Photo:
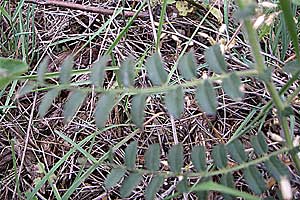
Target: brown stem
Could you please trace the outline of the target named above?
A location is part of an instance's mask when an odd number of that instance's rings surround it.
[[[25,3],[30,3],[39,5],[50,6],[60,7],[67,8],[75,10],[78,10],[90,12],[97,13],[105,15],[112,15],[114,12],[114,10],[97,7],[90,6],[84,5],[68,2],[56,0],[25,0]],[[147,12],[140,12],[137,17],[142,18],[147,18],[149,17],[149,13]],[[125,17],[132,17],[135,13],[136,12],[129,11],[125,11],[124,13]]]

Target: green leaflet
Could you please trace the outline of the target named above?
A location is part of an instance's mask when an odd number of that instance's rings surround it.
[[[65,105],[64,110],[64,122],[67,123],[70,121],[75,114],[78,109],[81,105],[85,99],[87,94],[82,92],[78,90],[71,93],[68,100]]]
[[[16,96],[19,97],[21,97],[33,91],[34,88],[36,88],[36,84],[35,86],[34,83],[28,82],[24,87],[19,90]]]
[[[157,86],[162,85],[167,82],[168,76],[167,72],[164,70],[162,61],[158,53],[154,53],[150,58],[149,57],[146,63],[146,68],[148,72],[148,75],[152,83]]]
[[[243,97],[243,93],[241,91],[241,81],[238,75],[237,75],[235,71],[234,73],[230,74],[229,77],[224,78],[222,81],[222,86],[227,95],[231,97],[232,99],[237,100],[238,100]]]
[[[263,154],[267,153],[268,149],[268,147],[263,135],[261,134],[263,133],[259,133],[255,136],[251,137],[251,143],[255,151],[255,152],[258,156],[262,156]]]
[[[236,162],[241,163],[246,162],[247,160],[247,156],[244,150],[244,148],[242,144],[239,140],[234,140],[234,141],[227,145],[227,147],[231,156]]]
[[[234,184],[233,177],[231,173],[229,173],[222,175],[222,176],[220,180],[221,184],[229,188],[234,188]],[[231,197],[233,196],[226,193],[223,193],[223,196],[225,200],[230,200],[234,199]]]
[[[61,65],[60,76],[60,83],[63,84],[68,84],[70,83],[72,71],[74,60],[73,56],[68,56],[63,62],[62,67]]]
[[[287,73],[292,74],[290,75],[294,75],[298,73],[299,73],[300,69],[300,65],[298,61],[296,60],[294,61],[289,62],[284,65],[283,70]]]
[[[142,129],[143,128],[144,118],[144,111],[145,105],[146,95],[142,94],[138,94],[134,96],[133,95],[132,101],[131,114],[131,118],[134,124],[138,127]]]
[[[206,162],[206,158],[205,147],[201,146],[197,146],[193,147],[191,155],[192,162],[195,168],[198,172],[206,171],[207,167]]]
[[[145,164],[146,168],[153,171],[157,171],[159,170],[160,158],[160,145],[158,144],[152,144],[146,152],[144,156],[145,160]]]
[[[210,81],[206,80],[203,81],[205,82],[200,83],[197,87],[195,95],[198,105],[208,114],[216,114],[217,102],[216,94],[212,85]]]
[[[134,141],[130,143],[125,150],[125,166],[129,168],[130,169],[134,169],[135,167],[137,152],[137,143],[138,142]]]
[[[56,88],[49,90],[44,96],[41,103],[39,107],[39,115],[42,119],[44,117],[52,104],[54,100],[59,94],[60,90]]]
[[[166,94],[165,99],[166,106],[168,110],[169,113],[177,119],[180,118],[180,117],[184,110],[184,95],[183,88],[181,87],[177,87],[176,89],[168,91]]]
[[[109,189],[115,186],[125,174],[126,172],[126,170],[125,169],[117,168],[113,168],[110,173],[107,177],[105,181],[104,182],[105,188],[108,189]]]
[[[183,165],[183,145],[181,144],[176,144],[169,150],[168,157],[168,161],[170,168],[171,171],[176,173],[180,173]]]
[[[131,57],[129,57],[122,63],[120,68],[119,71],[119,75],[123,85],[127,88],[132,87],[134,85],[135,73],[135,68],[134,59]]]
[[[285,165],[275,156],[271,156],[270,159],[265,162],[265,164],[267,168],[273,176],[278,182],[280,181],[281,177],[290,175],[289,174],[289,171]]]
[[[180,193],[187,193],[189,190],[187,177],[185,175],[182,180],[177,183],[176,190]]]
[[[220,45],[217,44],[210,47],[205,51],[205,58],[208,64],[210,69],[216,73],[219,74],[226,73],[227,71],[227,66],[223,55],[220,48]]]
[[[95,62],[92,66],[91,78],[92,84],[96,87],[102,87],[103,85],[105,73],[105,69],[107,65],[108,61],[110,57],[108,55],[104,55],[98,60],[100,61]]]
[[[148,200],[154,200],[157,192],[159,191],[159,187],[160,188],[164,181],[164,177],[159,175],[154,177],[153,177],[151,181],[147,187],[146,186],[145,195],[145,199]]]
[[[220,144],[215,146],[214,145],[212,152],[212,156],[216,165],[219,169],[224,168],[227,166],[227,153],[226,148],[224,144]]]
[[[291,0],[291,2],[297,5],[300,5],[300,0]]]
[[[116,99],[114,94],[112,93],[106,93],[108,94],[103,94],[99,100],[96,106],[95,117],[97,127],[100,129],[104,127],[110,113],[112,109],[116,103]]]
[[[0,57],[0,89],[2,89],[4,87],[11,81],[18,76],[27,71],[28,67],[28,65],[24,62],[19,60],[4,58]]]
[[[126,177],[122,184],[121,188],[120,189],[120,194],[122,198],[125,198],[129,196],[133,190],[139,183],[142,179],[142,175],[138,173],[130,173],[128,177]]]
[[[48,71],[49,57],[45,57],[39,65],[37,73],[37,81],[43,84],[44,84],[45,74]]]
[[[252,189],[255,194],[259,194],[263,193],[265,189],[266,189],[264,180],[262,176],[256,167],[252,165],[247,168],[246,168],[243,170],[246,182],[248,183],[250,188]]]
[[[193,52],[191,51],[182,56],[182,57],[179,61],[178,65],[178,69],[183,76],[186,80],[190,80],[196,77],[197,76],[196,67],[196,60]]]

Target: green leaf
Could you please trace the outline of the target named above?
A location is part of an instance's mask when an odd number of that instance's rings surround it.
[[[196,67],[196,59],[193,52],[191,51],[187,53],[179,60],[178,67],[178,69],[183,76],[186,80],[190,80],[196,77],[197,76]]]
[[[98,60],[100,61],[95,62],[92,67],[91,76],[91,80],[92,84],[96,87],[102,87],[103,85],[105,73],[105,69],[107,65],[108,61],[110,57],[108,55],[104,55]]]
[[[144,113],[145,105],[146,95],[142,94],[136,94],[132,99],[131,116],[131,118],[134,124],[138,127],[142,129],[143,128],[144,118]]]
[[[244,172],[245,179],[251,189],[255,194],[259,194],[263,193],[265,189],[266,189],[264,180],[262,176],[256,167],[252,165],[247,168],[245,168],[243,172]]]
[[[95,114],[95,118],[97,127],[100,129],[104,127],[107,120],[112,109],[116,103],[116,99],[114,94],[112,93],[107,93],[102,95],[97,104]]]
[[[178,87],[175,89],[171,90],[166,93],[165,100],[166,105],[169,113],[177,119],[180,118],[180,117],[184,110],[184,93],[182,87]]]
[[[224,78],[222,81],[222,86],[224,90],[232,99],[237,100],[238,100],[243,97],[243,93],[241,91],[241,81],[238,75],[237,75],[235,71],[234,73],[230,74],[229,77]]]
[[[117,168],[113,168],[108,176],[104,182],[105,188],[108,189],[109,189],[115,186],[125,174],[126,172],[126,170],[125,169]]]
[[[156,194],[159,190],[159,189],[162,185],[164,181],[164,177],[159,175],[154,177],[153,177],[151,181],[147,187],[146,186],[145,195],[145,199],[148,200],[154,200],[156,196]]]
[[[300,5],[300,0],[291,0],[293,4],[298,5]]]
[[[149,77],[153,84],[158,86],[162,85],[167,82],[168,76],[167,72],[164,70],[162,61],[158,53],[154,53],[147,61],[146,64],[146,68],[148,72]]]
[[[226,73],[227,69],[227,64],[226,66],[225,60],[220,48],[220,45],[217,44],[210,47],[205,51],[205,58],[211,70],[218,74]]]
[[[178,145],[174,145],[169,151],[168,156],[168,161],[170,168],[171,171],[176,173],[180,173],[183,165],[183,145],[181,144],[176,144]]]
[[[300,65],[298,61],[296,60],[294,61],[293,61],[286,63],[284,67],[283,66],[283,70],[287,73],[292,74],[290,75],[294,75],[300,72]]]
[[[209,191],[204,191],[198,190],[200,191],[196,191],[195,194],[199,200],[206,200],[208,199]],[[204,177],[197,183],[199,184],[203,183],[202,184],[206,182],[210,182],[211,181],[211,177]]]
[[[52,89],[46,93],[43,97],[42,101],[39,107],[39,115],[42,119],[44,117],[51,106],[54,100],[59,94],[60,90],[56,88]]]
[[[70,121],[75,114],[78,109],[82,104],[86,97],[86,93],[84,93],[78,90],[71,93],[68,100],[65,105],[64,110],[64,122],[67,123]]]
[[[216,114],[217,102],[216,94],[212,85],[210,81],[208,80],[204,80],[204,82],[200,83],[197,88],[196,90],[196,94],[195,94],[197,101],[198,105],[208,114]]]
[[[251,140],[251,143],[255,151],[255,152],[258,156],[262,156],[263,154],[267,153],[268,149],[268,147],[263,135],[261,134],[263,133],[258,133],[256,136],[252,136],[250,140]]]
[[[206,171],[207,167],[206,162],[206,158],[205,147],[201,146],[197,146],[193,147],[191,155],[192,162],[197,171],[200,172]]]
[[[126,166],[130,169],[134,169],[135,167],[137,152],[137,143],[138,142],[134,141],[132,142],[131,142],[125,150],[125,166]]]
[[[16,98],[19,98],[33,91],[36,86],[34,83],[28,82],[26,85],[19,90],[16,96],[18,97]]]
[[[216,165],[219,169],[224,168],[227,166],[227,152],[224,144],[221,144],[214,146],[212,152],[212,156]]]
[[[265,164],[267,168],[273,176],[278,182],[280,181],[281,177],[290,175],[289,174],[289,171],[285,165],[275,156],[273,156],[268,159],[270,160],[265,161]]]
[[[127,88],[132,87],[134,85],[135,73],[135,66],[133,57],[129,57],[122,63],[119,71],[119,75],[121,79],[123,85]]]
[[[253,17],[255,15],[256,11],[255,8],[256,10],[256,4],[254,3],[247,3],[249,4],[244,7],[246,8],[240,9],[235,13],[236,18],[239,19],[246,19],[250,17]]]
[[[43,84],[45,79],[45,75],[48,70],[49,61],[49,57],[45,57],[39,65],[37,73],[37,81]]]
[[[146,152],[144,156],[145,160],[145,164],[146,168],[153,171],[157,171],[159,170],[160,158],[160,145],[158,144],[152,144]]]
[[[222,176],[220,180],[221,184],[229,188],[234,188],[234,184],[233,177],[231,173],[229,173],[222,175]],[[230,200],[232,199],[232,195],[230,195],[226,193],[223,191],[221,191],[223,194],[225,200]]]
[[[7,85],[7,84],[18,76],[27,71],[28,67],[28,66],[26,63],[19,60],[4,58],[0,57],[0,89],[1,89]]]
[[[180,193],[187,193],[189,190],[188,185],[188,181],[186,176],[185,175],[181,181],[180,180],[176,187],[176,190]]]
[[[68,84],[70,83],[72,71],[74,60],[73,56],[68,56],[63,62],[62,67],[61,65],[60,76],[60,83],[63,84]]]
[[[247,160],[247,156],[244,150],[244,148],[242,144],[239,140],[236,140],[227,145],[227,147],[231,156],[236,162],[241,163],[246,162]]]
[[[142,179],[142,175],[138,173],[130,173],[128,177],[126,178],[122,184],[121,188],[120,189],[120,194],[122,198],[126,198],[127,197],[131,194],[133,190],[139,183]]]

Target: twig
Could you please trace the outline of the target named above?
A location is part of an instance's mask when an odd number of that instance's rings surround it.
[[[65,8],[69,8],[69,9],[85,11],[90,12],[97,13],[105,15],[112,15],[114,12],[114,10],[97,7],[90,6],[73,3],[69,2],[54,0],[25,0],[25,3],[30,3],[39,5],[50,6],[60,7]],[[149,13],[147,12],[140,12],[137,17],[142,18],[149,18]],[[124,14],[125,17],[130,17],[134,16],[135,12],[131,11],[125,11]]]

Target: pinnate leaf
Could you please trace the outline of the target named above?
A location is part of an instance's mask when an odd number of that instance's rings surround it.
[[[134,96],[133,96],[132,100],[131,117],[132,120],[135,125],[140,128],[143,128],[144,116],[144,111],[145,105],[146,95],[142,94],[138,94]]]
[[[39,107],[39,116],[43,118],[46,114],[52,104],[52,103],[54,100],[59,94],[60,90],[56,88],[55,88],[53,89],[52,89],[45,94]]]
[[[113,168],[110,173],[106,179],[104,183],[106,189],[109,189],[113,187],[119,182],[121,178],[125,175],[126,171],[125,169],[117,168]]]
[[[103,94],[99,100],[96,106],[95,116],[96,124],[99,129],[104,127],[107,120],[112,109],[116,103],[116,98],[114,94],[112,93],[105,93],[107,94]]]
[[[178,145],[174,145],[169,151],[168,156],[168,161],[170,168],[171,171],[176,173],[180,173],[183,165],[183,145],[181,144],[176,144]]]
[[[165,102],[169,113],[176,118],[180,118],[180,117],[184,110],[184,93],[182,87],[178,87],[175,89],[171,90],[166,93]]]
[[[226,73],[227,69],[227,66],[223,55],[220,48],[220,45],[217,44],[210,47],[205,51],[205,58],[208,64],[210,69],[216,73],[219,74]]]
[[[227,77],[222,80],[222,86],[224,90],[232,99],[237,100],[238,100],[243,97],[243,94],[241,90],[241,81],[236,72],[234,72]]]
[[[151,181],[145,191],[145,196],[146,200],[154,200],[156,195],[156,194],[163,183],[164,182],[164,178],[165,177],[157,175],[159,176],[157,176],[153,177]]]
[[[67,123],[70,121],[75,114],[78,109],[81,105],[85,99],[86,97],[86,93],[84,93],[78,90],[71,93],[69,98],[65,105],[64,110],[64,122]]]
[[[158,143],[150,145],[149,149],[146,151],[145,156],[145,164],[146,168],[150,170],[155,171],[159,170],[160,156],[160,147]]]
[[[131,142],[125,150],[125,165],[130,169],[134,169],[135,167],[136,158],[137,154],[137,143],[138,142],[134,141],[132,142]]]
[[[95,62],[92,67],[91,78],[92,84],[96,87],[102,87],[103,85],[105,73],[105,69],[107,65],[109,58],[109,56],[108,55],[104,55],[98,60],[100,61]]]
[[[200,83],[197,88],[196,91],[196,96],[197,102],[202,109],[208,114],[214,114],[216,113],[217,103],[216,94],[212,85],[210,81],[208,80],[204,80],[204,82]]]
[[[128,177],[126,177],[120,189],[120,194],[122,198],[126,198],[127,197],[131,194],[133,190],[139,183],[142,179],[142,175],[138,173],[130,173]]]
[[[154,53],[147,61],[146,64],[146,68],[148,72],[149,77],[153,84],[158,86],[161,85],[162,85],[167,82],[168,76],[167,72],[164,70],[162,61],[158,53]]]
[[[178,67],[178,69],[183,76],[186,80],[190,80],[196,77],[197,76],[196,69],[196,60],[193,52],[191,51],[187,53],[179,60]]]

